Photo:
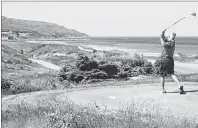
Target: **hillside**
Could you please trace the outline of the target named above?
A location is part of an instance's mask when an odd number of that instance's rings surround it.
[[[2,77],[8,77],[10,73],[13,74],[13,73],[15,74],[19,74],[19,72],[28,71],[32,70],[32,66],[35,67],[38,65],[36,64],[31,64],[33,63],[29,60],[28,59],[24,54],[22,54],[14,49],[10,48],[10,47],[3,44],[1,46],[2,51],[1,54],[2,52],[1,63],[2,73]]]
[[[73,29],[69,29],[64,27],[65,26],[60,26],[56,24],[39,21],[21,20],[22,19],[7,18],[4,16],[2,16],[2,31],[3,36],[7,36],[5,35],[8,34],[9,31],[11,31],[17,36],[15,37],[28,38],[59,38],[76,37],[88,37],[88,35],[84,33],[79,32]]]
[[[2,52],[2,56],[1,60],[3,63],[14,64],[29,64],[30,62],[27,57],[15,50],[3,44],[1,46]]]

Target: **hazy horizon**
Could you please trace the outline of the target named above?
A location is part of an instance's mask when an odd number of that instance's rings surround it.
[[[80,32],[85,33],[93,37],[158,37],[161,31],[183,17],[189,16],[166,32],[176,32],[178,37],[198,37],[198,18],[189,15],[193,12],[198,13],[198,2],[2,2],[2,16],[19,19],[28,20],[41,21],[45,22],[54,23],[65,27],[70,29],[74,29]]]

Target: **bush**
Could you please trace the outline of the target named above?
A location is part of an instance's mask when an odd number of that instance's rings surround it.
[[[126,72],[119,72],[118,75],[119,78],[127,78],[128,77],[128,73]]]
[[[62,81],[67,80],[67,76],[66,72],[61,72],[63,71],[59,72],[57,78],[58,76],[59,81]]]
[[[91,80],[87,80],[86,83],[89,83],[87,84],[92,83],[102,82],[102,80],[100,79],[89,79]]]
[[[39,91],[42,89],[40,87],[36,87],[31,84],[31,80],[30,79],[27,79],[23,80],[19,82],[17,82],[11,86],[11,90],[13,94],[23,93],[30,92]]]
[[[13,63],[12,60],[6,60],[5,63],[12,64]]]
[[[118,61],[112,63],[108,63],[108,60],[101,60],[98,62],[97,62],[94,60],[85,55],[80,55],[78,56],[78,60],[76,63],[75,67],[67,66],[63,67],[60,71],[58,75],[59,80],[62,81],[66,80],[70,82],[74,82],[78,83],[80,82],[87,83],[87,81],[96,80],[96,81],[99,80],[113,78],[126,78],[130,76],[136,76],[139,74],[151,74],[152,72],[152,64],[149,62],[143,59],[143,57],[138,55],[139,54],[135,54],[133,58],[124,58],[120,59],[119,64]],[[110,56],[116,54],[111,54],[108,52],[106,53]]]
[[[95,69],[91,71],[86,73],[86,80],[95,79],[105,79],[109,78],[108,74],[106,72],[98,70],[99,69]]]
[[[129,65],[130,67],[143,66],[144,65],[144,61],[143,57],[142,57],[137,54],[135,54],[133,58],[130,58],[122,59],[121,62],[122,65]]]
[[[152,70],[153,74],[159,74],[160,73],[161,59],[156,59],[158,60],[154,60],[156,61],[154,62]]]
[[[89,71],[93,69],[98,69],[98,63],[96,61],[92,60],[91,60],[86,56],[80,55],[78,58],[78,60],[76,64],[76,66],[79,70],[84,71]]]
[[[143,71],[144,74],[151,74],[152,72],[153,66],[151,62],[144,62],[144,66]]]
[[[75,67],[74,67],[70,65],[66,65],[62,68],[61,68],[57,76],[57,77],[59,80],[60,81],[68,80],[68,74],[72,73],[71,72],[71,71],[75,71]]]
[[[4,89],[10,89],[11,85],[12,87],[12,82],[10,80],[2,78],[1,81],[1,87],[2,91]]]
[[[105,63],[107,64],[100,65],[99,69],[106,72],[109,77],[112,77],[118,73],[118,69],[117,65],[113,64],[111,64]]]
[[[59,81],[61,82],[65,80],[68,80],[69,81],[78,83],[84,79],[83,73],[77,70],[72,70],[74,71],[66,72],[62,72],[64,71],[59,72],[58,77]]]
[[[46,84],[46,88],[50,90],[55,89],[61,89],[70,88],[71,86],[71,85],[68,80],[61,80],[63,81],[56,80],[52,80],[54,81],[50,81]]]
[[[78,83],[84,79],[83,75],[78,71],[72,71],[67,73],[66,74],[66,78],[69,82],[70,81]]]

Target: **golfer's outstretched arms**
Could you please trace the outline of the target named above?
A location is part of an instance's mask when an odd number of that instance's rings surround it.
[[[164,36],[165,31],[165,30],[161,32],[160,39],[161,45],[164,46],[165,44],[165,34]]]

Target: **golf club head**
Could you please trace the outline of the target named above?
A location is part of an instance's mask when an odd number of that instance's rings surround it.
[[[196,16],[196,13],[195,12],[190,15],[195,16]]]

